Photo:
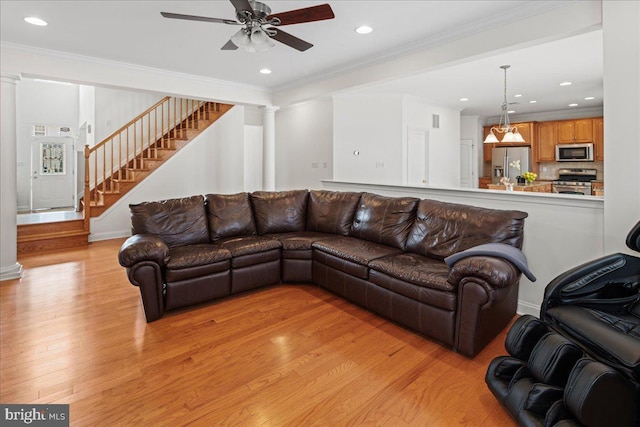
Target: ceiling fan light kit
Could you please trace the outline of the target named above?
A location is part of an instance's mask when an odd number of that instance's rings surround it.
[[[498,126],[493,126],[484,141],[484,143],[497,143],[501,142],[524,143],[524,139],[515,126],[511,126],[509,119],[507,96],[507,70],[511,65],[504,65],[499,68],[504,69],[504,99],[501,108],[501,114]],[[496,133],[503,133],[504,135],[501,141],[496,137]]]
[[[218,23],[230,25],[240,25],[245,26],[233,35],[229,41],[223,46],[221,50],[235,50],[239,48],[251,53],[265,51],[276,45],[271,40],[271,38],[300,51],[304,51],[312,47],[313,45],[281,30],[274,28],[279,26],[333,19],[335,16],[329,4],[322,5],[299,9],[272,15],[270,7],[264,3],[254,0],[230,0],[236,11],[236,21],[228,19],[214,18],[165,12],[160,12],[163,17],[173,19]]]

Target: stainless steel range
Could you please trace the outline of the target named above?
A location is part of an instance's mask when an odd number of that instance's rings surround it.
[[[555,193],[569,194],[590,195],[592,194],[592,181],[596,180],[596,169],[560,169],[558,172],[558,179],[553,181],[552,190]]]

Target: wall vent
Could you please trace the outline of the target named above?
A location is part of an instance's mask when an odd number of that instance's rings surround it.
[[[432,128],[436,129],[440,128],[439,123],[439,115],[437,114],[432,114]]]

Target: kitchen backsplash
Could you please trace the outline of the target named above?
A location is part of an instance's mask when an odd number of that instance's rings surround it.
[[[603,180],[603,162],[596,161],[594,162],[541,162],[539,165],[539,169],[538,180],[551,180],[558,179],[558,170],[568,168],[596,169],[596,180]],[[546,168],[546,171],[543,169]]]

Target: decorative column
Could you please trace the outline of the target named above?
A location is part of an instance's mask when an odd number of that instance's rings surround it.
[[[0,127],[1,131],[0,138],[0,281],[20,278],[22,274],[22,265],[17,262],[17,157],[16,134],[16,87],[19,76],[1,75],[0,79],[1,83],[0,98],[1,105],[0,110]]]
[[[266,106],[261,108],[263,109],[263,190],[270,191],[275,191],[275,112],[280,108],[273,106]]]

